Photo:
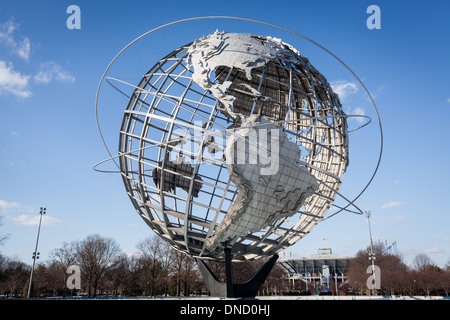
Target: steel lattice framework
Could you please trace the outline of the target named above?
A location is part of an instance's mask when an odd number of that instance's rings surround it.
[[[210,142],[207,135],[198,135],[197,127],[218,132],[225,132],[231,127],[240,125],[228,117],[220,101],[207,90],[203,90],[192,78],[193,70],[187,59],[189,44],[175,50],[159,61],[144,75],[134,91],[125,111],[120,131],[119,154],[121,174],[128,194],[137,212],[152,229],[177,249],[199,258],[222,260],[223,254],[209,251],[205,244],[207,238],[224,217],[236,199],[238,190],[231,180],[224,159],[208,147]],[[274,254],[295,243],[311,231],[314,226],[321,221],[337,196],[341,181],[348,164],[348,137],[347,120],[338,97],[332,90],[325,77],[314,68],[305,57],[297,55],[295,60],[276,59],[261,67],[252,69],[250,81],[243,70],[222,66],[215,69],[215,79],[217,83],[231,82],[227,93],[235,98],[233,106],[235,112],[247,116],[254,114],[261,115],[283,128],[289,140],[296,143],[301,151],[301,160],[307,169],[319,182],[319,189],[307,199],[296,215],[275,220],[270,226],[234,240],[233,245],[234,259],[252,259]],[[192,161],[186,164],[177,162],[174,153]],[[195,145],[195,151],[185,147],[184,143]]]

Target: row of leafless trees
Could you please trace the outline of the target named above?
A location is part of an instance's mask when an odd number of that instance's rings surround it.
[[[118,296],[186,296],[194,294],[207,294],[207,290],[201,277],[194,260],[183,253],[177,251],[160,238],[156,236],[143,240],[137,246],[139,252],[131,256],[123,254],[117,242],[113,239],[94,234],[89,236],[82,240],[70,243],[64,243],[62,247],[55,249],[51,252],[49,261],[38,265],[33,273],[32,296],[65,296],[82,293],[90,297],[101,295]],[[31,267],[19,261],[0,255],[0,295],[12,297],[24,296],[27,289]],[[249,274],[253,274],[263,262],[239,263],[234,272],[235,282],[241,282],[246,281]],[[67,285],[67,279],[70,274],[65,272],[70,265],[79,265],[81,272],[81,290],[68,290]],[[262,289],[266,293],[277,291],[281,288],[279,280],[285,272],[279,266],[272,273]],[[224,275],[223,264],[215,263],[210,263],[210,266],[220,278]]]
[[[387,253],[386,246],[382,243],[378,243],[373,246],[373,250],[376,258],[374,262],[380,269],[380,287],[376,294],[389,295],[443,295],[448,296],[450,289],[450,261],[445,268],[438,267],[426,254],[419,254],[414,258],[410,267],[405,264],[400,256]],[[367,279],[371,275],[367,273],[367,269],[371,262],[369,258],[371,250],[369,246],[367,249],[359,251],[354,259],[351,260],[348,272],[348,282],[347,287],[343,288],[346,292],[362,294],[375,294],[367,289]]]
[[[115,240],[94,234],[82,240],[64,244],[51,252],[49,261],[37,265],[34,274],[32,288],[32,296],[67,296],[75,294],[84,294],[90,297],[101,295],[118,296],[182,296],[207,294],[207,290],[194,260],[186,255],[173,249],[170,245],[157,236],[146,239],[137,244],[138,252],[131,256],[125,255]],[[450,264],[444,268],[439,268],[425,255],[419,255],[414,259],[412,267],[408,267],[399,256],[389,254],[382,243],[374,245],[375,263],[381,270],[381,288],[375,293],[386,295],[449,295],[450,287]],[[26,295],[31,267],[16,259],[11,259],[0,254],[0,296],[18,297]],[[337,286],[333,283],[329,285],[332,294],[374,294],[367,291],[367,285],[370,248],[358,252],[355,258],[351,260],[348,270],[348,282],[336,290]],[[280,265],[276,265],[261,289],[260,294],[285,294],[293,289]],[[264,262],[259,260],[251,262],[242,262],[234,266],[234,283],[241,283],[245,281],[259,269]],[[67,268],[72,265],[80,266],[81,273],[81,290],[71,290],[67,288]],[[210,262],[208,266],[224,281],[224,264]],[[302,294],[317,294],[311,285],[300,285],[295,292]]]

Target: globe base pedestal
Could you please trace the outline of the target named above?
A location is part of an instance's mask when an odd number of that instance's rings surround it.
[[[203,260],[196,259],[199,269],[207,286],[211,296],[217,297],[240,298],[251,298],[256,296],[261,286],[264,282],[278,259],[278,255],[276,254],[268,261],[246,282],[239,284],[233,283],[231,255],[231,249],[227,248],[225,250],[226,278],[226,282],[221,282]]]

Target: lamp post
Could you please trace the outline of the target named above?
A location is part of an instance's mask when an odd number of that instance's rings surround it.
[[[417,283],[415,279],[412,281],[414,281],[415,291],[415,295],[418,296],[419,295],[418,292]]]
[[[35,250],[32,257],[33,261],[30,278],[27,296],[27,298],[30,298],[32,282],[33,280],[33,276],[35,265],[36,259],[39,259],[39,252],[37,252],[39,239],[41,224],[42,220],[42,216],[46,213],[46,208],[41,207],[40,210],[40,217],[38,230],[35,248]]]
[[[366,217],[368,218],[369,234],[370,240],[370,244],[371,250],[370,248],[369,260],[371,260],[372,264],[372,273],[374,278],[373,279],[375,282],[376,284],[376,280],[375,277],[376,277],[374,261],[375,259],[375,255],[373,251],[373,244],[371,232],[370,219],[371,215],[371,211],[365,211]],[[376,288],[374,291],[376,296]]]

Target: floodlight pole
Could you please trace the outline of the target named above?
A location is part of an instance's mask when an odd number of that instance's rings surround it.
[[[36,259],[39,259],[39,252],[37,252],[39,239],[41,224],[43,215],[46,214],[46,208],[41,207],[40,210],[40,217],[38,230],[35,248],[35,250],[32,257],[33,258],[33,262],[31,272],[28,290],[27,296],[28,300],[30,297],[34,271]]]
[[[376,284],[376,277],[374,261],[375,259],[375,255],[373,249],[373,244],[371,232],[370,219],[371,215],[371,211],[365,211],[366,216],[368,220],[369,231],[370,243],[371,251],[369,255],[369,260],[371,260],[372,264],[372,273],[374,278],[373,279],[375,282]],[[376,288],[375,290],[375,296],[376,294]]]

